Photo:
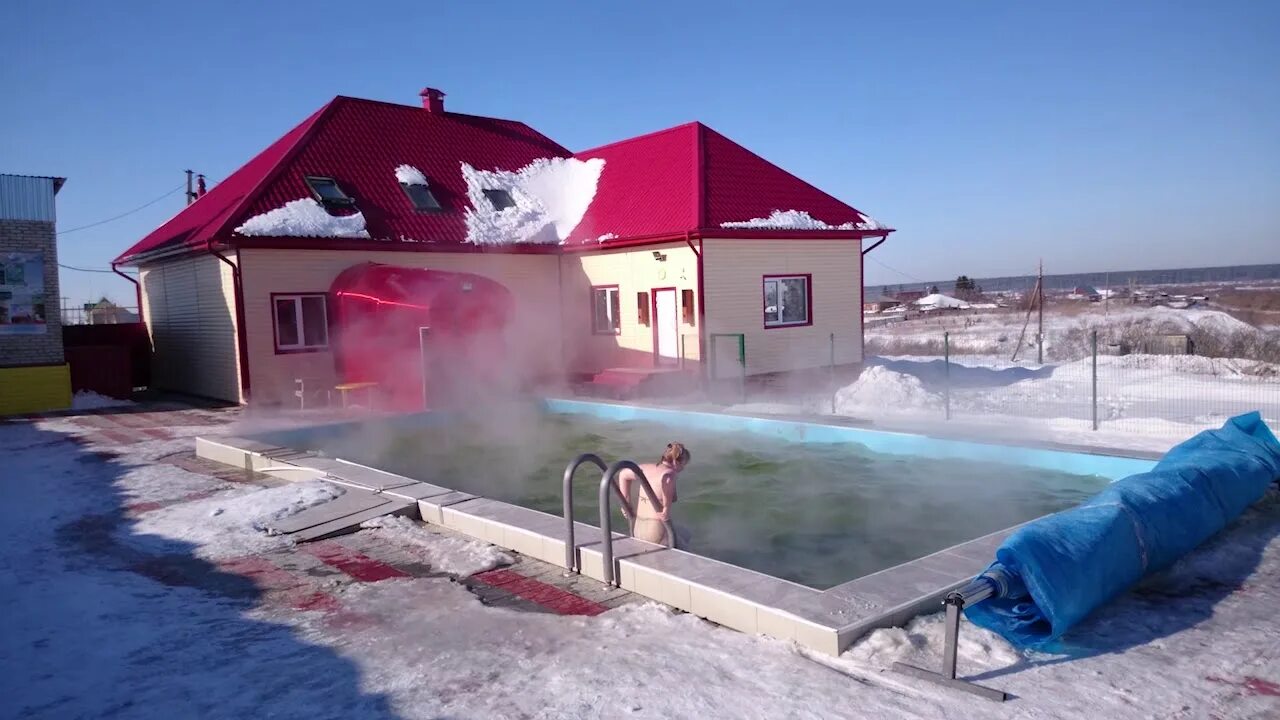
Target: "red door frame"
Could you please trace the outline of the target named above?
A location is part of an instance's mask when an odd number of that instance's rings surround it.
[[[650,292],[651,312],[652,355],[654,367],[664,367],[659,350],[658,335],[659,320],[657,309],[657,293],[669,291],[674,294],[674,315],[676,334],[676,356],[673,363],[678,368],[680,361],[680,350],[679,346],[680,338],[680,308],[679,303],[680,299],[678,288],[674,286],[669,287],[651,288]]]

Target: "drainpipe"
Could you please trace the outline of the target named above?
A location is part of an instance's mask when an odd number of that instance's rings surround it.
[[[696,298],[696,313],[698,321],[698,338],[699,360],[703,370],[704,383],[709,376],[710,369],[705,352],[706,344],[706,321],[705,306],[706,298],[704,286],[703,240],[700,233],[697,237],[698,243],[696,249],[693,244],[694,233],[686,232],[685,241],[695,254],[696,260],[696,283],[697,287]]]
[[[864,316],[865,302],[865,256],[887,240],[887,234],[880,236],[879,240],[874,243],[869,247],[861,251],[860,260],[860,300],[859,323],[860,357],[860,362],[865,364],[865,320]]]
[[[117,267],[116,262],[110,263],[111,271],[135,285],[135,291],[137,306],[138,321],[145,324],[144,313],[140,285],[139,281],[134,277],[120,271]]]
[[[243,290],[239,262],[239,252],[237,248],[237,262],[233,262],[225,256],[214,250],[212,238],[206,244],[206,248],[209,253],[231,267],[233,275],[233,281],[237,335],[238,354],[240,367],[240,379],[242,399],[243,404],[248,404],[250,396],[250,378],[247,348],[247,334],[245,322]]]

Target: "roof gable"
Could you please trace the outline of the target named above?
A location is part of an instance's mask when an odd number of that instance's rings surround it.
[[[855,238],[865,234],[881,235],[889,230],[862,231],[836,228],[847,223],[862,223],[866,219],[861,212],[773,164],[703,124],[694,122],[575,154],[578,159],[599,158],[606,160],[595,198],[581,222],[566,243],[577,246],[618,244],[641,238],[672,237],[690,233],[729,236],[784,236],[801,235]],[[833,227],[827,230],[727,229],[721,225],[768,217],[775,211],[798,210]]]
[[[465,211],[469,206],[460,164],[464,162],[481,169],[518,169],[540,158],[570,156],[567,150],[521,122],[446,112],[430,112],[421,108],[339,96],[266,149],[194,203],[122,254],[117,262],[169,248],[198,247],[213,239],[227,240],[246,219],[275,210],[292,201],[313,197],[304,179],[308,176],[332,177],[356,202],[354,208],[364,215],[369,235],[377,240],[407,241],[446,245],[463,243],[466,237]],[[396,175],[397,166],[412,165],[426,176],[430,189],[443,208],[437,212],[418,212],[406,195]]]

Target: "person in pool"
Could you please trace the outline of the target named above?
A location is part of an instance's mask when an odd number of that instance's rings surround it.
[[[658,464],[641,464],[641,469],[657,497],[663,505],[661,511],[654,507],[642,489],[637,486],[637,497],[635,509],[636,517],[631,518],[634,538],[665,545],[667,539],[664,522],[669,520],[672,506],[677,500],[676,484],[679,474],[691,461],[691,452],[679,442],[673,442],[668,444]],[[618,477],[621,491],[625,497],[631,498],[631,485],[637,478],[631,470],[623,470]]]

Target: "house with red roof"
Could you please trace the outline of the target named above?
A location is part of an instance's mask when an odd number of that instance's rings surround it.
[[[894,231],[702,124],[695,122],[575,153],[521,122],[445,111],[443,92],[427,88],[418,107],[338,96],[116,258],[113,265],[139,268],[139,304],[153,340],[156,387],[235,402],[293,404],[298,379],[323,387],[353,378],[335,351],[344,333],[335,311],[335,279],[360,264],[481,276],[506,288],[514,299],[514,318],[504,330],[504,357],[525,382],[591,377],[604,380],[680,371],[707,379],[776,373],[862,363],[862,256]]]

